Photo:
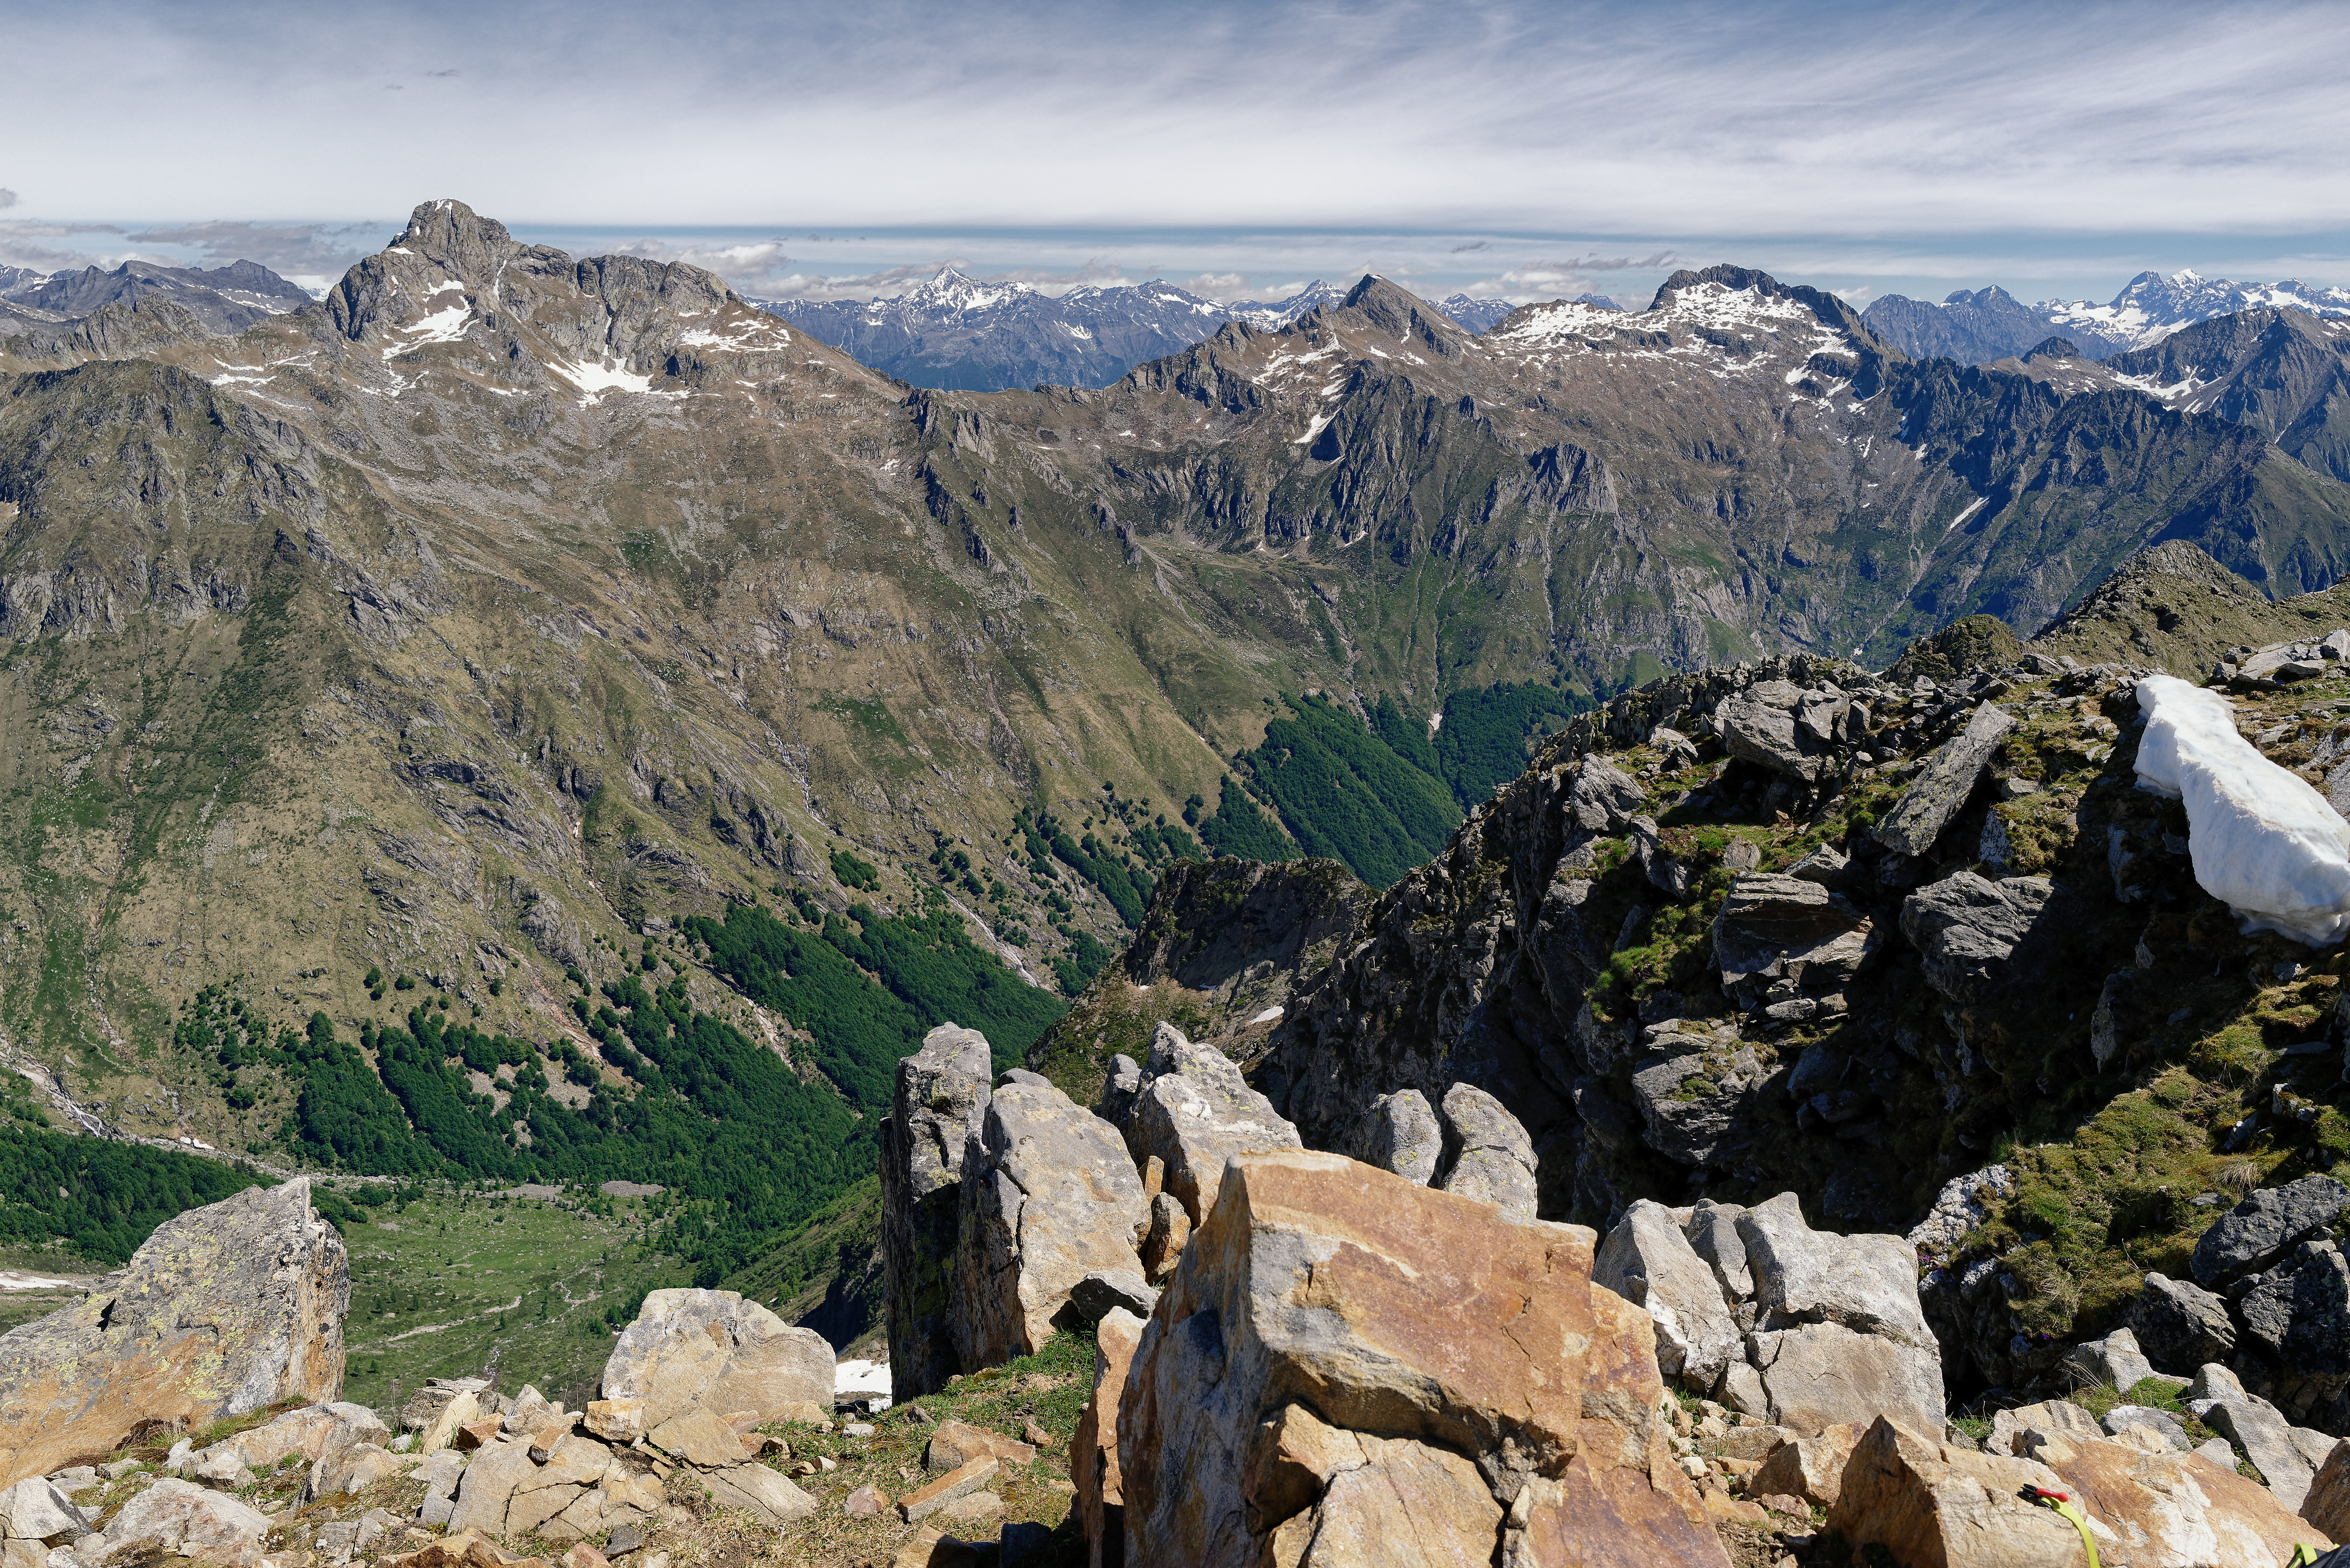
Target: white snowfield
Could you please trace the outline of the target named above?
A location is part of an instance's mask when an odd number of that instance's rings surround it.
[[[890,1368],[887,1361],[878,1362],[858,1359],[837,1361],[836,1368],[836,1398],[850,1398],[869,1403],[877,1410],[889,1405],[891,1391]]]
[[[2198,884],[2235,909],[2242,932],[2273,931],[2314,947],[2339,942],[2350,929],[2350,826],[2309,783],[2265,758],[2237,731],[2230,706],[2221,695],[2169,676],[2153,676],[2138,683],[2136,698],[2147,721],[2136,763],[2139,788],[2184,802],[2189,820],[2190,859]]]

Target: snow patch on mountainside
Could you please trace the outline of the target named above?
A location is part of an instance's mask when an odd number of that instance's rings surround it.
[[[2234,909],[2243,932],[2273,931],[2312,946],[2330,945],[2350,933],[2350,826],[2309,783],[2262,756],[2236,729],[2231,707],[2220,694],[2168,676],[2153,676],[2138,683],[2136,698],[2147,722],[2136,764],[2140,788],[2184,802],[2189,820],[2190,861],[2199,885]]]

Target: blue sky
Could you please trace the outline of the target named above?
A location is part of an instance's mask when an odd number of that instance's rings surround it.
[[[874,4],[840,6],[383,4],[362,10],[230,4],[0,4],[0,23],[19,58],[86,64],[14,74],[0,165],[0,262],[45,268],[113,259],[255,260],[318,281],[385,242],[416,202],[448,195],[577,254],[624,248],[701,262],[754,295],[889,293],[941,262],[1047,285],[1163,275],[1224,297],[1272,296],[1309,278],[1382,271],[1420,289],[1541,299],[1591,290],[1641,302],[1672,266],[1731,259],[1865,299],[2001,283],[2022,297],[2107,297],[2140,268],[2350,286],[2350,6],[1804,5]]]

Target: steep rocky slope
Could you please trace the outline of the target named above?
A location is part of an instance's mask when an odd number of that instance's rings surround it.
[[[1677,275],[1645,313],[1576,305],[1523,309],[1481,337],[1378,278],[1274,331],[1233,325],[1103,389],[911,394],[684,267],[527,247],[457,202],[433,202],[323,300],[224,339],[159,296],[0,353],[0,703],[17,745],[0,757],[0,1028],[80,1126],[240,1147],[276,1137],[295,1096],[254,1054],[317,1011],[369,1053],[423,1001],[540,1060],[470,1065],[494,1108],[514,1068],[546,1100],[625,1077],[595,990],[652,969],[664,1008],[718,1016],[875,1112],[837,1054],[856,1018],[820,1008],[782,952],[817,931],[864,986],[946,995],[920,972],[959,921],[974,992],[1076,985],[1191,838],[1177,802],[1211,799],[1293,700],[1336,724],[1391,713],[1404,738],[1462,691],[1534,680],[1578,704],[1670,668],[1793,649],[1881,654],[1971,609],[2030,630],[2152,535],[2200,539],[2272,593],[2334,577],[2350,497],[2241,423],[2117,389],[2063,396],[2030,375],[1903,360],[1838,301],[1735,267]],[[1305,999],[1218,971],[1216,1008],[1249,1018]],[[1172,955],[1146,983],[1201,986]],[[1906,745],[1958,715],[1920,706]],[[677,918],[743,913],[683,941]]]
[[[1773,661],[1669,679],[1615,700],[1574,724],[1461,828],[1444,855],[1365,906],[1327,961],[1286,973],[1287,1011],[1264,1036],[1224,1027],[1222,1043],[1314,1147],[1339,1148],[1378,1096],[1468,1082],[1493,1093],[1526,1127],[1538,1164],[1542,1213],[1608,1224],[1635,1199],[1754,1201],[1785,1189],[1835,1228],[1906,1231],[1943,1200],[1917,1235],[1946,1372],[1957,1398],[2050,1376],[2070,1344],[2122,1323],[2153,1274],[2179,1278],[2225,1195],[2279,1185],[2350,1157],[2340,1069],[2340,953],[2238,932],[2235,918],[2195,883],[2182,808],[2134,787],[2139,716],[2129,664],[2083,662],[2068,649],[2169,653],[2197,680],[2213,642],[2228,643],[2239,726],[2269,757],[2337,793],[2345,783],[2335,727],[2350,667],[2314,647],[2344,618],[2333,594],[2271,603],[2178,545],[2143,557],[2035,644],[1956,628],[1885,678],[1827,660]],[[2255,1356],[2237,1372],[2308,1423],[2343,1429],[2329,1384],[2286,1386]],[[1152,918],[1213,942],[1215,901],[1196,895]],[[1118,1007],[1125,978],[1105,979],[1077,1009]],[[2245,646],[2282,621],[2293,641],[2255,659]],[[1041,1062],[1076,1044],[1057,1032],[1034,1048]]]
[[[2350,475],[2350,407],[2344,391],[2350,384],[2350,318],[2321,317],[2294,309],[2260,307],[2185,327],[2153,346],[2095,361],[2061,337],[2039,343],[2020,359],[1996,368],[2024,375],[2065,396],[2116,388],[2141,391],[2176,410],[2213,412],[2250,426],[2313,471],[2340,479]]]

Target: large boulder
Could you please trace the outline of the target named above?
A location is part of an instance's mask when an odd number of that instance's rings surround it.
[[[1232,1159],[1219,1199],[1142,1334],[1119,1407],[1118,1438],[1129,1565],[1242,1568],[1280,1545],[1299,1553],[1329,1532],[1331,1562],[1397,1560],[1342,1552],[1382,1512],[1372,1485],[1298,1479],[1298,1464],[1270,1464],[1258,1450],[1260,1429],[1289,1430],[1284,1410],[1305,1401],[1321,1425],[1350,1434],[1376,1459],[1390,1439],[1413,1446],[1379,1462],[1392,1491],[1431,1498],[1425,1523],[1409,1546],[1427,1562],[1493,1561],[1498,1521],[1503,1562],[1660,1561],[1727,1563],[1698,1498],[1671,1460],[1649,1318],[1591,1281],[1593,1235],[1583,1229],[1523,1220],[1336,1156],[1300,1151],[1243,1155]],[[1487,1512],[1461,1487],[1471,1466],[1496,1506]]]
[[[1731,1362],[1744,1360],[1742,1336],[1715,1275],[1667,1209],[1647,1199],[1635,1200],[1596,1251],[1592,1280],[1647,1311],[1654,1322],[1660,1373],[1700,1393],[1711,1395]]]
[[[2154,1367],[2182,1376],[2207,1363],[2226,1363],[2233,1355],[2237,1334],[2223,1299],[2189,1281],[2172,1281],[2158,1272],[2150,1272],[2125,1311],[2126,1324]]]
[[[2239,1371],[2256,1379],[2262,1391],[2298,1419],[2332,1404],[2350,1383],[2350,1262],[2331,1240],[2302,1242],[2268,1272],[2251,1277],[2236,1307],[2244,1330],[2240,1342]]]
[[[132,1497],[109,1523],[97,1544],[75,1546],[74,1560],[88,1568],[116,1562],[135,1562],[157,1555],[186,1557],[243,1568],[259,1563],[270,1520],[235,1497],[173,1478],[164,1478]]]
[[[1887,1415],[1913,1430],[1939,1434],[1946,1418],[1939,1350],[1920,1309],[1914,1252],[1902,1238],[1887,1235],[1825,1235],[1809,1229],[1794,1193],[1783,1193],[1738,1216],[1736,1224],[1754,1281],[1758,1317],[1750,1354],[1769,1397],[1773,1422],[1804,1432]]]
[[[2330,1177],[2312,1174],[2282,1187],[2252,1192],[2205,1231],[2194,1249],[2189,1268],[2198,1284],[2214,1290],[2231,1279],[2269,1267],[2303,1241],[2323,1234],[2350,1199],[2350,1189]]]
[[[1755,1008],[1780,991],[1820,996],[1840,993],[1873,955],[1879,939],[1872,922],[1842,895],[1818,882],[1787,875],[1750,871],[1736,877],[1724,898],[1712,930],[1714,954],[1723,989],[1743,1007]]]
[[[1664,1032],[1654,1036],[1650,1053],[1636,1062],[1630,1075],[1631,1091],[1643,1126],[1642,1141],[1667,1158],[1687,1166],[1722,1165],[1751,1144],[1753,1127],[1750,1113],[1754,1090],[1766,1075],[1753,1049],[1735,1038]]]
[[[257,1428],[237,1434],[191,1456],[192,1462],[212,1456],[232,1453],[240,1463],[257,1471],[269,1469],[288,1455],[299,1453],[306,1462],[313,1463],[339,1449],[360,1443],[388,1444],[391,1434],[371,1408],[347,1402],[330,1402],[288,1412]]]
[[[2299,1511],[2301,1518],[2337,1542],[2350,1542],[2350,1439],[2337,1441],[2316,1472]]]
[[[61,1490],[47,1478],[32,1476],[0,1491],[0,1542],[22,1543],[22,1548],[5,1553],[10,1568],[16,1568],[18,1559],[29,1559],[36,1564],[46,1561],[47,1544],[65,1545],[90,1532],[93,1521]]]
[[[1966,803],[2006,734],[2015,726],[2012,717],[1986,702],[1976,709],[1961,733],[1936,750],[1902,794],[1890,813],[1872,830],[1878,842],[1899,854],[1924,857]]]
[[[981,1033],[948,1023],[930,1031],[920,1051],[899,1064],[891,1114],[879,1129],[883,1256],[892,1390],[899,1399],[936,1391],[959,1370],[953,1351],[951,1304],[960,1216],[961,1166],[969,1135],[977,1129],[993,1079],[989,1044]]]
[[[1439,1184],[1446,1191],[1499,1206],[1504,1212],[1534,1218],[1536,1211],[1536,1158],[1528,1132],[1494,1096],[1466,1083],[1456,1083],[1445,1093],[1440,1107],[1444,1131],[1445,1168]]]
[[[1921,954],[1924,978],[1941,995],[1965,1007],[1992,1000],[1994,992],[2027,987],[2043,978],[2064,939],[2075,927],[2081,913],[2076,899],[2043,877],[2019,877],[1992,881],[1964,870],[1916,891],[1904,900],[1899,919],[1901,932]]]
[[[2064,1439],[2036,1445],[2034,1457],[2060,1476],[2064,1490],[2089,1517],[2111,1532],[2100,1544],[2102,1560],[2136,1568],[2173,1565],[2286,1563],[2299,1543],[2324,1552],[2332,1543],[2294,1513],[2282,1499],[2227,1466],[2161,1445]]]
[[[273,1189],[254,1189],[166,1221],[140,1247],[111,1289],[0,1336],[0,1484],[48,1472],[82,1455],[110,1452],[142,1421],[158,1420],[198,1428],[289,1399],[307,1404],[335,1399],[341,1392],[349,1276],[342,1238],[310,1207],[308,1180],[297,1178]]]
[[[1237,1067],[1217,1049],[1194,1044],[1170,1023],[1158,1024],[1141,1086],[1125,1126],[1126,1140],[1138,1168],[1155,1156],[1162,1162],[1162,1188],[1181,1203],[1192,1226],[1197,1228],[1213,1208],[1226,1161],[1235,1155],[1302,1147],[1296,1127],[1278,1115],[1268,1099],[1249,1086]]]
[[[830,1408],[835,1383],[835,1355],[827,1341],[811,1330],[786,1325],[775,1314],[733,1292],[667,1288],[649,1293],[638,1318],[621,1334],[602,1372],[601,1396],[606,1401],[641,1400],[643,1429],[650,1431],[701,1405],[722,1413],[755,1410],[763,1420],[778,1419],[794,1407],[812,1402]]]
[[[1840,693],[1804,689],[1785,680],[1765,680],[1720,702],[1711,717],[1727,748],[1735,755],[1766,770],[1813,784],[1839,770],[1841,746],[1858,738],[1866,722],[1866,712]]]
[[[1071,1290],[1093,1272],[1136,1272],[1150,1210],[1141,1183],[1117,1131],[1039,1075],[1015,1068],[994,1093],[963,1158],[952,1331],[958,1364],[970,1372],[1037,1351],[1050,1336],[1055,1320],[1067,1307]]]
[[[1879,1417],[1868,1427],[1846,1467],[1826,1523],[1855,1549],[1878,1544],[1904,1568],[2075,1568],[2087,1561],[2083,1543],[2073,1524],[2019,1494],[2029,1486],[2061,1491],[2067,1489],[2053,1469],[2035,1461],[1949,1447]]]
[[[2187,1408],[2208,1427],[2230,1438],[2266,1484],[2289,1509],[2299,1509],[2308,1490],[2316,1467],[2302,1449],[2290,1420],[2269,1400],[2248,1392],[2231,1370],[2215,1364],[2199,1368],[2188,1392]]]
[[[1409,1088],[1377,1096],[1350,1130],[1348,1152],[1367,1163],[1395,1173],[1420,1186],[1431,1182],[1444,1152],[1444,1130],[1425,1096],[1419,1090]]]

